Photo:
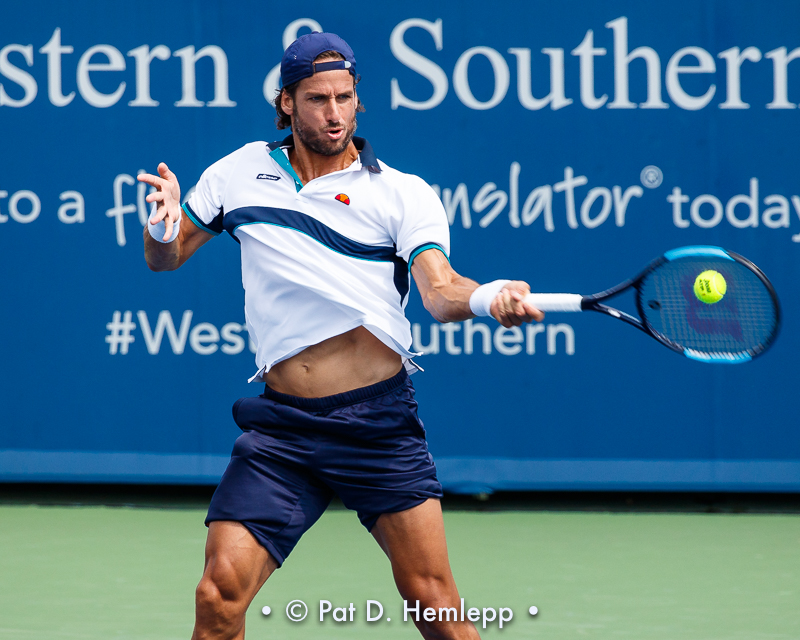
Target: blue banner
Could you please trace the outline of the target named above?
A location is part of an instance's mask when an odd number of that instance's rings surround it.
[[[205,167],[249,141],[281,139],[272,104],[281,52],[294,38],[313,29],[337,32],[353,46],[361,75],[359,130],[387,165],[422,177],[437,190],[450,217],[453,267],[481,283],[498,278],[526,279],[535,291],[592,294],[625,280],[665,250],[688,244],[719,245],[750,258],[771,278],[782,300],[785,327],[772,351],[748,365],[721,367],[688,361],[615,320],[592,314],[548,314],[543,323],[506,330],[489,318],[439,326],[412,291],[408,312],[423,373],[413,376],[429,440],[445,488],[463,493],[515,488],[800,491],[800,444],[793,398],[797,383],[800,241],[800,163],[794,147],[800,133],[800,4],[788,1],[534,2],[463,3],[408,2],[380,7],[357,0],[344,9],[313,0],[302,4],[261,2],[61,3],[35,1],[5,5],[0,26],[0,244],[0,480],[211,483],[220,477],[237,434],[229,408],[238,397],[261,393],[245,381],[256,369],[244,322],[238,245],[225,235],[210,242],[176,273],[151,273],[144,264],[141,235],[148,212],[136,175],[166,161],[179,178],[185,198]]]

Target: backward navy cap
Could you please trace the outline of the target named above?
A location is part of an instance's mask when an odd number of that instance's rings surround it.
[[[285,87],[300,80],[311,76],[316,72],[340,69],[347,69],[355,78],[356,74],[356,61],[352,50],[348,44],[336,34],[330,33],[313,32],[297,38],[286,50],[281,61],[281,85]],[[335,51],[343,56],[345,60],[332,60],[314,64],[314,60],[324,51]]]

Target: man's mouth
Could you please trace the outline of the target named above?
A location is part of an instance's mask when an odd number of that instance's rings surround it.
[[[334,129],[329,129],[325,132],[328,137],[332,140],[337,140],[341,138],[344,133],[344,128],[332,128]]]

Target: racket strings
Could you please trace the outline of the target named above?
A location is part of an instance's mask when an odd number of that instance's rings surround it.
[[[746,266],[736,261],[706,259],[682,259],[664,263],[646,276],[638,287],[642,314],[648,324],[669,341],[682,347],[709,354],[728,353],[757,353],[769,343],[777,327],[777,311],[770,292],[758,276]],[[694,281],[698,274],[709,269],[714,269],[722,274],[727,284],[726,294],[718,303],[706,304],[694,295]]]

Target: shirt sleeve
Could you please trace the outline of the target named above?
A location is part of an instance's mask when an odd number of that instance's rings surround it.
[[[402,194],[403,210],[397,236],[397,255],[411,265],[415,257],[424,250],[432,248],[440,250],[449,260],[450,248],[449,226],[446,213],[440,199],[429,185],[416,176],[409,176],[409,183],[406,192]]]
[[[241,154],[240,150],[232,153],[213,164],[204,171],[193,192],[183,207],[183,211],[192,221],[195,225],[208,232],[218,236],[223,230],[223,222],[225,191]]]

